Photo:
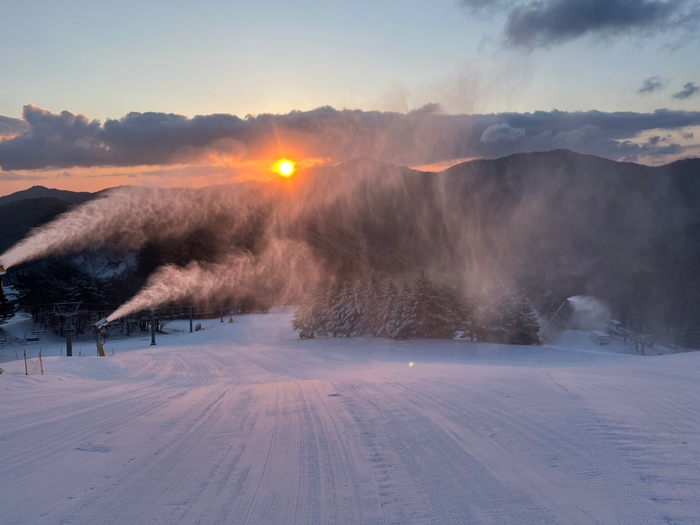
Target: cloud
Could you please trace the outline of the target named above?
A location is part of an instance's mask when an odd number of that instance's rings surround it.
[[[692,97],[696,95],[700,89],[694,82],[689,82],[684,85],[682,90],[674,94],[672,98],[683,100]]]
[[[649,37],[661,33],[669,33],[680,42],[693,35],[700,21],[700,2],[696,0],[461,0],[460,4],[473,14],[492,14],[498,11],[506,11],[507,15],[502,37],[504,44],[508,47],[522,47],[530,49],[558,45],[587,35],[607,38],[617,36]]]
[[[526,134],[525,130],[521,128],[514,128],[505,123],[490,125],[482,134],[480,140],[481,143],[494,143],[506,141],[509,142],[518,141],[524,138]]]
[[[508,16],[505,29],[506,44],[531,48],[558,44],[590,34],[601,36],[610,36],[635,33],[642,34],[651,34],[677,27],[684,23],[686,14],[684,8],[689,2],[685,0],[549,0],[536,1],[514,8]]]
[[[669,81],[666,78],[658,76],[654,76],[644,80],[641,87],[636,91],[640,94],[650,94],[657,91],[662,90],[666,87]]]
[[[283,156],[339,162],[358,157],[367,157],[408,166],[432,164],[453,159],[481,157],[492,158],[524,151],[543,151],[560,148],[616,159],[633,160],[650,152],[653,145],[640,145],[640,135],[651,130],[682,131],[692,126],[700,126],[700,112],[662,109],[649,113],[589,111],[585,112],[541,111],[532,113],[468,114],[444,114],[437,105],[428,105],[408,113],[349,110],[338,110],[328,107],[277,115],[265,114],[242,119],[233,115],[219,114],[192,117],[163,113],[131,113],[118,120],[111,119],[102,124],[85,116],[64,111],[60,115],[31,105],[24,108],[25,132],[0,142],[0,167],[4,170],[66,169],[76,167],[115,167],[208,164],[227,167],[226,158],[233,159],[230,164],[263,161]]]
[[[22,175],[14,172],[8,171],[10,172],[0,172],[0,182],[15,181],[21,181],[40,180],[45,178],[37,175]]]
[[[26,121],[21,119],[16,119],[0,115],[0,140],[5,138],[12,137],[27,131],[29,127]]]
[[[480,14],[483,13],[489,13],[499,9],[510,7],[517,2],[514,0],[460,0],[460,5],[472,13]]]

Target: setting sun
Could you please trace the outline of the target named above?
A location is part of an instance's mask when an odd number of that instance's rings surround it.
[[[288,159],[280,159],[274,163],[272,167],[272,171],[284,177],[289,177],[294,174],[296,167],[296,163]]]

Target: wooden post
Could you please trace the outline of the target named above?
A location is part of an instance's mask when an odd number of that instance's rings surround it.
[[[25,349],[24,351],[24,355],[25,371],[25,375],[29,376],[28,375],[27,360],[26,351]]]
[[[44,375],[43,366],[43,362],[41,350],[40,348],[39,357],[40,368],[41,370],[41,375]]]
[[[151,312],[151,345],[156,345],[155,330],[155,317],[153,309]]]

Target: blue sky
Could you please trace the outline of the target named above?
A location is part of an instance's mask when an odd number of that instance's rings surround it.
[[[30,144],[43,154],[48,143],[37,139],[38,129],[24,121],[23,106],[30,104],[54,114],[64,111],[105,122],[138,111],[189,116],[225,113],[243,117],[248,114],[306,112],[322,106],[405,113],[429,103],[439,103],[441,114],[496,114],[489,124],[500,132],[486,135],[509,145],[484,152],[478,135],[473,148],[455,148],[475,155],[498,154],[521,150],[562,147],[619,159],[658,163],[700,153],[700,94],[700,44],[697,38],[700,0],[546,0],[538,4],[525,0],[465,0],[207,1],[193,2],[77,1],[45,2],[26,0],[0,3],[0,65],[0,167],[9,174],[0,172],[0,193],[41,178],[34,163],[17,160],[21,147],[32,158]],[[526,124],[510,130],[502,127],[513,119],[498,114],[559,110],[563,112],[631,112],[646,114],[664,108],[679,112],[680,122],[659,130],[650,125],[616,135],[607,133],[605,145],[590,145],[596,130],[610,131],[591,121],[578,128],[564,129],[560,124],[570,116],[560,116],[550,131],[538,128],[536,140]],[[65,169],[95,169],[106,166],[47,158],[43,171],[55,169],[63,186],[70,182]],[[565,16],[577,2],[597,11],[584,30]],[[556,16],[561,27],[540,27],[534,36],[526,31]],[[657,78],[656,89],[643,95],[638,92],[646,79]],[[514,38],[514,15],[530,14]],[[638,145],[650,141],[646,150],[630,153],[629,140]],[[427,155],[422,164],[452,159]],[[624,146],[618,155],[608,143]],[[552,144],[544,144],[543,137],[557,138]],[[121,160],[121,168],[134,162]],[[645,9],[652,15],[636,16]]]
[[[0,86],[0,114],[19,117],[24,104],[31,103],[56,111],[67,109],[101,119],[120,117],[130,111],[164,111],[190,115],[223,112],[238,114],[307,110],[322,106],[402,111],[436,101],[452,112],[481,112],[559,110],[648,111],[662,107],[700,109],[700,98],[678,101],[669,95],[688,81],[700,82],[700,54],[697,40],[671,52],[663,46],[674,35],[663,35],[648,39],[629,37],[601,40],[588,36],[547,50],[498,49],[498,35],[507,13],[496,13],[492,18],[473,15],[455,1],[378,0],[284,2],[271,0],[220,2],[91,2],[83,1],[37,2],[3,2],[0,15],[4,21],[0,34],[2,82]],[[645,97],[635,93],[644,79],[655,75],[669,78],[669,89]]]

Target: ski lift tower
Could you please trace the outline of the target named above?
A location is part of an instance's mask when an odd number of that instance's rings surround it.
[[[74,332],[72,320],[73,316],[77,316],[79,312],[81,303],[79,302],[73,302],[69,303],[54,303],[54,310],[56,314],[67,320],[67,328],[63,328],[66,335],[66,356],[68,357],[72,356],[72,333]]]

